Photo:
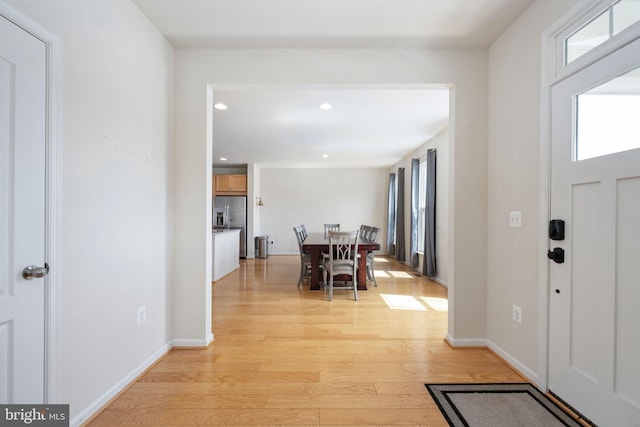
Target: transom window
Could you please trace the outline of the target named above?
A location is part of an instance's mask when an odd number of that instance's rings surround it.
[[[568,64],[615,36],[640,20],[640,0],[618,0],[598,15],[570,35],[565,39],[564,54],[564,65]]]

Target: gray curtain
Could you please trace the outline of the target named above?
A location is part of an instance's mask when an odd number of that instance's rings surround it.
[[[436,206],[436,149],[431,149],[427,151],[426,166],[427,179],[426,180],[426,196],[424,250],[423,275],[430,277],[435,277],[437,273],[436,268],[436,240],[435,236],[436,222],[435,212]]]
[[[419,262],[418,253],[418,231],[419,209],[419,176],[420,164],[419,159],[411,159],[411,200],[410,233],[410,266],[414,268],[418,267]]]
[[[404,168],[398,168],[397,181],[397,192],[396,215],[396,244],[395,259],[399,261],[406,261],[405,250],[404,218]]]
[[[396,177],[394,173],[390,173],[389,181],[388,198],[388,212],[387,235],[387,255],[395,255],[395,249],[394,242],[395,238],[396,204],[396,192],[395,194]]]

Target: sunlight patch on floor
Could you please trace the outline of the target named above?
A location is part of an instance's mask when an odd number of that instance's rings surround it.
[[[381,294],[380,294],[383,299],[391,309],[402,310],[427,311],[427,310],[415,297],[408,295]]]
[[[429,307],[438,312],[448,312],[448,301],[446,298],[426,297],[420,297]]]
[[[386,271],[382,270],[374,270],[374,273],[375,277],[380,278],[382,277],[387,278],[391,277]]]
[[[403,271],[398,271],[380,270],[374,269],[374,273],[375,277],[380,278],[391,278],[391,277],[399,279],[413,279],[414,277],[408,273]]]
[[[396,278],[409,279],[413,279],[413,276],[408,273],[404,271],[391,271],[387,272],[393,277]]]

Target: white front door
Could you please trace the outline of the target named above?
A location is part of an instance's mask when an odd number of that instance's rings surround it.
[[[549,390],[597,424],[612,427],[640,426],[640,270],[640,70],[640,40],[613,53],[594,64],[558,83],[552,89],[552,115],[551,218],[565,220],[565,240],[549,240],[550,246],[564,249],[564,264],[550,261]]]
[[[45,273],[45,244],[46,74],[46,45],[32,35],[0,16],[0,403],[44,403],[44,370],[45,352],[44,339],[45,319],[44,310],[45,278],[24,279],[22,270],[30,264],[35,267],[31,275],[40,276]]]

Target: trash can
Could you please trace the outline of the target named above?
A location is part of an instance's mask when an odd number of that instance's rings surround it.
[[[261,258],[265,259],[268,258],[268,241],[269,237],[267,236],[259,236],[255,238],[255,257],[257,258]]]

